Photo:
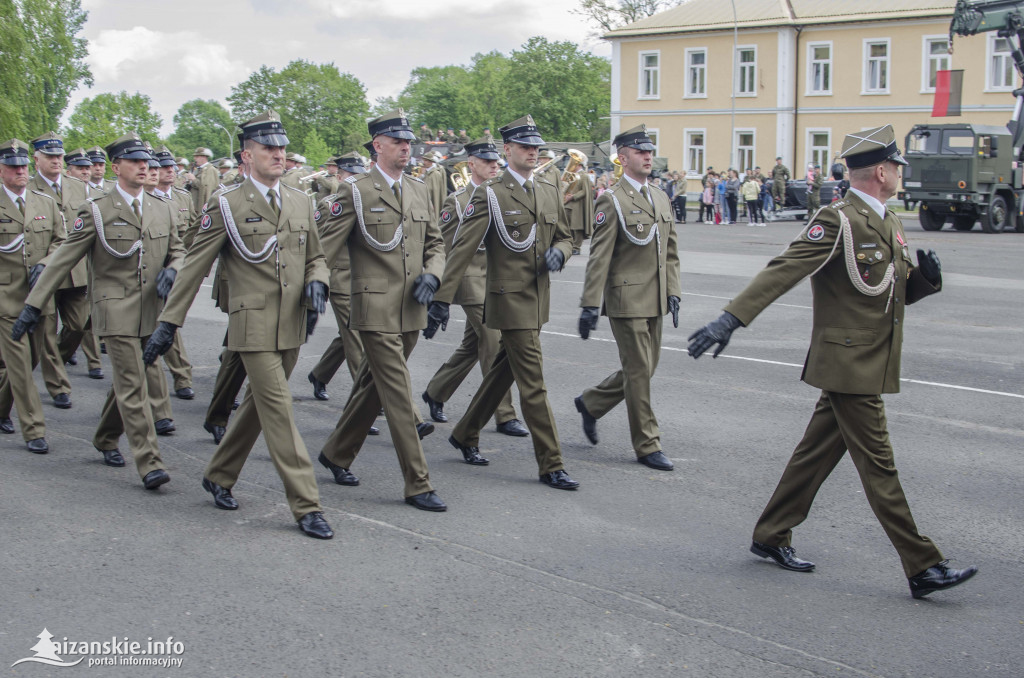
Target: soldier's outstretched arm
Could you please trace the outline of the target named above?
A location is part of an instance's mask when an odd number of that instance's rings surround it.
[[[468,266],[487,231],[490,220],[486,199],[486,191],[478,189],[466,208],[462,222],[459,226],[452,249],[444,260],[443,272],[440,276],[441,285],[434,295],[433,301],[450,304]]]
[[[92,248],[96,234],[91,202],[87,201],[80,208],[67,239],[63,240],[58,247],[47,256],[48,261],[26,300],[26,304],[42,309],[72,269],[88,252]]]
[[[172,324],[178,327],[182,326],[195,296],[207,273],[228,239],[219,205],[215,202],[198,220],[198,228],[191,247],[178,274],[165,306],[158,320]]]

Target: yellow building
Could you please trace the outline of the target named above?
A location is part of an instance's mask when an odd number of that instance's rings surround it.
[[[736,25],[730,0],[690,0],[678,6],[606,34],[612,45],[611,134],[644,122],[656,138],[657,155],[667,158],[670,169],[683,170],[699,180],[689,185],[694,191],[707,165],[719,170],[760,166],[766,173],[779,155],[797,179],[805,174],[808,163],[819,162],[826,170],[848,132],[892,123],[900,141],[916,123],[959,122],[1005,125],[1012,114],[1014,99],[1011,93],[1018,83],[1007,40],[991,33],[955,38],[953,55],[949,54],[949,27],[955,0],[735,0]],[[931,118],[936,70],[964,69],[961,118]]]

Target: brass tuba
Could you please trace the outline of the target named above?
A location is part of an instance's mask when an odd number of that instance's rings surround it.
[[[612,161],[614,166],[613,177],[613,181],[610,185],[618,182],[621,178],[624,172],[624,169],[618,157],[615,157]]]
[[[583,170],[587,163],[587,156],[579,150],[570,148],[566,152],[570,159],[561,177],[561,180],[565,186],[566,193],[571,193],[576,191],[578,187],[578,183],[583,176]]]
[[[456,191],[470,185],[471,175],[467,161],[461,161],[452,166],[451,182]]]

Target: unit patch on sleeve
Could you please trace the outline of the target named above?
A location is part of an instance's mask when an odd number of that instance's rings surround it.
[[[819,224],[813,224],[808,230],[806,236],[808,240],[813,241],[821,241],[825,234],[825,230],[823,226]]]

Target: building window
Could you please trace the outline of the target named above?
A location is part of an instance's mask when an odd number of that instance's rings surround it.
[[[684,170],[688,176],[700,176],[705,168],[705,145],[706,131],[703,129],[686,129],[684,132]]]
[[[743,173],[749,168],[751,169],[755,167],[755,130],[736,130],[736,160],[734,168],[739,173]]]
[[[807,151],[808,164],[818,164],[826,174],[831,163],[831,154],[830,143],[831,131],[828,129],[810,129],[807,131],[808,137]]]
[[[936,87],[937,71],[950,69],[950,56],[948,52],[949,44],[948,36],[924,36],[924,61],[922,69],[923,80],[922,87],[922,92],[934,92]]]
[[[865,57],[863,94],[889,94],[889,39],[883,40],[864,40],[864,49]]]
[[[686,49],[686,82],[685,97],[692,98],[707,97],[706,79],[707,65],[707,53],[705,48],[698,49]]]
[[[1008,39],[994,36],[990,39],[989,46],[990,52],[988,90],[1012,90],[1014,85],[1014,66],[1011,54],[1011,47]]]
[[[660,97],[660,52],[655,51],[651,52],[640,52],[639,56],[640,62],[640,77],[639,98],[644,99],[656,99]]]
[[[753,46],[737,47],[737,58],[736,91],[737,95],[756,96],[756,47]]]
[[[812,43],[808,45],[808,84],[807,93],[813,95],[832,95],[832,67],[832,43]]]
[[[652,156],[657,157],[659,156],[659,130],[655,129],[647,128],[647,133],[652,143],[655,147],[654,151],[652,152]]]

